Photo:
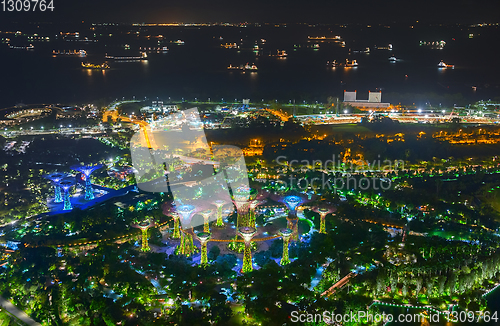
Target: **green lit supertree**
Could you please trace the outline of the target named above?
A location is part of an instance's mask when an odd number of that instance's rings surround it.
[[[194,252],[194,246],[192,234],[192,226],[188,229],[181,229],[182,233],[180,249],[180,253],[187,257],[191,256]],[[182,224],[189,226],[194,210],[195,212],[195,207],[192,205],[181,205],[175,209],[182,219]]]
[[[282,258],[280,262],[282,266],[286,265],[290,263],[289,255],[288,251],[289,243],[290,238],[293,232],[293,230],[289,229],[281,229],[279,232],[282,237],[283,241],[283,249]]]
[[[314,211],[320,214],[320,228],[319,233],[326,234],[326,227],[325,218],[329,213],[333,211],[332,209],[325,207],[321,207],[319,208],[315,208]]]
[[[213,214],[213,210],[209,209],[207,209],[199,213],[203,216],[204,220],[204,232],[208,233],[210,232],[209,221],[210,216]]]
[[[232,195],[232,198],[237,209],[237,222],[236,226],[237,228],[246,226],[250,226],[249,216],[249,212],[250,204],[255,199],[257,195],[257,191],[255,189],[245,186],[240,186],[235,189]]]
[[[141,246],[141,250],[144,252],[149,251],[150,249],[148,242],[148,229],[154,226],[154,224],[150,219],[143,221],[135,225],[134,226],[140,229],[141,229],[141,241],[142,245]]]
[[[256,232],[256,228],[250,227],[240,227],[239,229],[238,227],[238,232],[244,240],[245,242],[245,247],[243,259],[243,263],[241,271],[243,273],[247,273],[252,271],[253,269],[251,250],[251,241]]]
[[[216,226],[219,227],[223,227],[224,225],[222,217],[222,208],[226,201],[222,200],[216,200],[212,203],[217,207],[216,215],[217,214]]]
[[[201,260],[200,265],[203,266],[207,265],[208,261],[207,252],[207,243],[210,239],[211,235],[209,232],[201,232],[197,234],[197,236],[201,244]]]
[[[172,213],[171,216],[174,220],[174,227],[172,237],[174,239],[178,239],[181,237],[180,232],[179,221],[179,217],[176,213]]]
[[[256,227],[256,217],[255,208],[259,205],[263,203],[262,201],[258,200],[254,200],[250,202],[249,221],[249,226],[254,227]]]

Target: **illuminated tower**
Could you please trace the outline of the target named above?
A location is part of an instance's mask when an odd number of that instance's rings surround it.
[[[186,255],[187,257],[191,256],[194,252],[194,247],[192,235],[193,234],[188,231],[192,231],[192,227],[188,230],[182,229],[181,237],[180,254]],[[183,226],[186,225],[190,225],[192,216],[195,209],[194,205],[181,205],[176,208],[177,213],[181,216]]]
[[[225,226],[224,225],[222,217],[222,206],[227,202],[223,200],[216,200],[212,203],[217,207],[217,215],[216,226],[221,227]]]
[[[283,241],[283,249],[282,258],[280,262],[282,266],[289,264],[290,262],[288,251],[289,241],[291,236],[293,232],[291,229],[281,229],[279,232],[282,237]]]
[[[90,178],[90,176],[95,170],[99,169],[104,166],[102,164],[98,164],[96,165],[75,165],[71,167],[71,169],[82,173],[85,177],[85,200],[92,200],[94,199],[94,195],[92,186]]]
[[[237,210],[237,228],[245,226],[249,226],[249,222],[248,218],[249,216],[249,212],[250,202],[254,200],[257,194],[257,190],[244,186],[239,186],[233,193],[233,200],[236,206]]]
[[[208,263],[207,252],[207,243],[210,239],[211,235],[209,232],[201,232],[197,234],[197,236],[201,244],[201,261],[200,265],[204,266],[205,265]]]
[[[245,244],[244,254],[243,261],[243,265],[241,271],[243,273],[251,272],[253,270],[251,250],[251,241],[256,232],[256,228],[250,227],[239,227],[238,232],[244,240]]]
[[[141,240],[142,244],[141,249],[144,253],[150,250],[150,248],[148,242],[148,229],[154,225],[153,221],[152,223],[149,219],[144,221],[143,221],[138,224],[134,225],[136,227],[140,229],[141,229]]]
[[[61,188],[59,184],[60,181],[66,177],[67,177],[67,175],[63,173],[55,172],[56,173],[51,173],[44,176],[47,179],[51,180],[52,183],[54,187],[54,195],[55,193],[54,199],[54,203],[61,203],[63,202],[63,198],[61,192]]]
[[[292,229],[293,231],[292,240],[297,241],[298,239],[298,224],[297,209],[300,205],[302,201],[302,198],[298,196],[285,196],[284,201],[289,210],[289,213],[287,219],[288,223],[287,228]]]
[[[320,222],[320,228],[319,233],[326,234],[325,218],[329,213],[333,211],[332,209],[324,207],[319,207],[321,208],[315,208],[314,211],[320,214],[321,221]]]
[[[255,210],[257,206],[263,203],[265,203],[265,201],[261,200],[254,200],[250,203],[249,222],[249,226],[254,227],[256,227],[256,217]]]
[[[213,214],[213,210],[209,209],[207,209],[199,213],[203,216],[204,220],[204,232],[208,233],[210,232],[209,223],[209,219],[212,214]]]
[[[180,235],[179,224],[179,215],[174,212],[173,211],[170,215],[174,220],[174,228],[172,236],[173,239],[177,239],[181,237]]]
[[[69,193],[71,188],[75,183],[76,182],[72,179],[64,179],[59,182],[60,187],[63,189],[63,201],[64,203],[63,210],[72,210],[72,206]]]

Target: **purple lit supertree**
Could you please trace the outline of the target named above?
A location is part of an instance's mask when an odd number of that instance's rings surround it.
[[[70,196],[69,194],[71,187],[75,184],[75,180],[67,178],[62,180],[58,183],[63,190],[63,201],[64,203],[63,210],[70,210],[72,209],[72,205],[70,200]]]
[[[192,227],[185,230],[183,227],[181,234],[181,243],[178,249],[178,253],[186,256],[187,257],[191,256],[194,252],[194,247],[192,233]],[[180,216],[182,220],[182,225],[190,225],[193,214],[195,210],[195,206],[191,205],[181,205],[176,207],[176,211]]]
[[[43,176],[45,178],[51,181],[54,187],[54,203],[62,203],[63,201],[62,195],[61,192],[61,188],[59,184],[59,182],[63,179],[67,177],[67,175],[63,173],[58,172],[54,172]]]
[[[288,207],[289,211],[287,218],[288,223],[287,224],[287,228],[292,229],[293,231],[292,238],[293,242],[298,240],[298,224],[297,209],[301,204],[303,200],[301,197],[293,195],[289,196],[284,197],[284,202],[287,207]]]
[[[70,167],[72,170],[77,171],[81,173],[85,176],[85,200],[93,200],[94,198],[94,194],[90,178],[90,176],[94,171],[103,167],[103,164],[98,164],[94,165],[74,165]]]

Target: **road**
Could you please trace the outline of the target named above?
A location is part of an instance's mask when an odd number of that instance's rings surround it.
[[[37,322],[30,318],[27,314],[20,310],[16,307],[9,301],[4,299],[5,298],[0,297],[0,306],[20,320],[26,324],[26,325],[41,326],[41,324]]]
[[[320,295],[322,296],[326,295],[329,296],[331,295],[336,292],[334,290],[342,288],[344,285],[348,283],[351,278],[357,275],[356,273],[350,272],[349,274],[344,277],[332,286],[327,290]]]

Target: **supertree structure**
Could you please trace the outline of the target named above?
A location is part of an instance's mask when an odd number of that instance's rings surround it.
[[[246,186],[241,186],[236,188],[232,195],[235,204],[237,209],[237,228],[245,226],[249,226],[249,210],[251,201],[255,200],[257,194],[256,190]]]
[[[59,184],[63,191],[63,210],[72,210],[72,206],[69,193],[71,188],[75,183],[76,182],[72,179],[67,178],[60,181]]]
[[[217,219],[216,222],[216,226],[219,227],[223,227],[224,225],[222,217],[222,208],[225,203],[226,205],[226,201],[222,200],[218,199],[220,200],[215,200],[212,204],[216,206],[217,207],[216,214]]]
[[[103,164],[99,164],[95,165],[75,165],[71,166],[71,170],[77,171],[81,173],[85,176],[85,200],[93,200],[94,198],[94,194],[90,178],[90,176],[94,171],[103,167]]]
[[[302,198],[298,196],[292,195],[291,196],[287,196],[284,198],[284,202],[288,208],[289,209],[289,213],[287,219],[288,222],[286,227],[293,230],[292,238],[293,242],[298,240],[298,224],[297,209],[300,205],[302,202]]]
[[[184,255],[188,257],[194,253],[194,247],[192,235],[192,227],[190,228],[183,228],[181,234],[181,242],[179,250],[179,253]],[[192,205],[181,205],[176,208],[177,213],[181,216],[183,226],[184,225],[190,225],[192,216],[196,208]]]
[[[314,211],[320,214],[320,228],[319,233],[326,234],[325,217],[330,213],[334,211],[334,209],[326,207],[318,207],[314,209]]]
[[[210,216],[213,214],[213,210],[209,209],[207,209],[202,211],[199,213],[203,216],[204,220],[204,232],[208,233],[210,232],[209,221]]]
[[[256,228],[252,227],[248,227],[244,226],[246,227],[240,227],[238,228],[238,232],[244,240],[245,244],[243,263],[241,271],[243,273],[251,272],[253,270],[251,250],[251,241],[254,236],[256,232]]]
[[[281,229],[279,232],[282,237],[283,241],[283,251],[282,258],[280,262],[282,266],[286,265],[290,263],[289,255],[288,251],[289,243],[290,238],[293,232],[291,229]]]
[[[201,232],[197,234],[197,236],[201,244],[201,261],[200,265],[204,266],[205,265],[208,263],[207,252],[207,243],[210,239],[211,235],[209,232]]]
[[[61,192],[61,188],[59,184],[59,182],[63,179],[67,177],[67,175],[63,173],[57,172],[53,172],[55,173],[51,173],[44,176],[45,178],[50,180],[52,183],[54,187],[54,203],[61,203],[63,202],[63,198]]]
[[[179,219],[179,215],[174,212],[173,211],[170,215],[174,220],[174,227],[172,237],[174,239],[178,239],[182,236],[180,234]]]
[[[141,249],[144,253],[145,252],[149,251],[150,249],[148,242],[148,229],[154,226],[154,224],[151,220],[147,219],[133,226],[141,229],[141,244],[142,242]]]

